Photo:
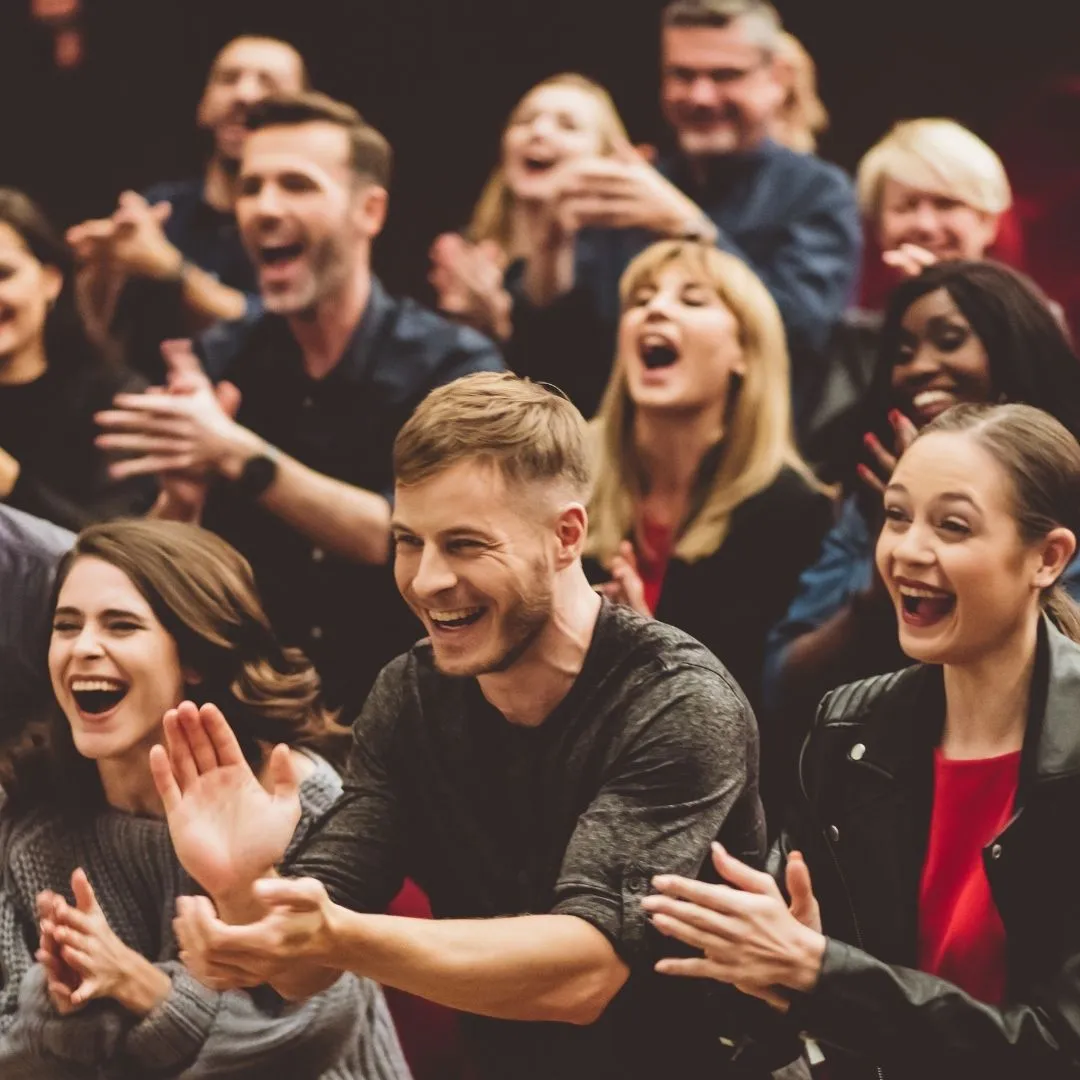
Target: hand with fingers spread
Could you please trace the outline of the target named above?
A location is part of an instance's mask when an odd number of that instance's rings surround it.
[[[699,233],[706,239],[715,238],[715,228],[701,209],[649,163],[627,142],[617,145],[614,153],[608,156],[583,158],[566,164],[560,191],[560,216],[566,226],[574,231],[586,226],[613,228],[642,228],[663,236],[677,237],[692,232]]]
[[[913,422],[898,410],[893,408],[888,417],[895,433],[894,453],[887,450],[875,434],[869,432],[863,437],[864,444],[874,460],[874,468],[861,463],[857,467],[857,472],[861,480],[873,490],[883,494],[899,459],[914,440],[918,432]]]
[[[171,206],[167,201],[151,205],[144,197],[133,191],[125,191],[120,196],[117,209],[112,218],[115,229],[111,244],[110,257],[112,264],[128,275],[163,280],[179,277],[183,267],[183,256],[165,235],[163,226],[171,214]]]
[[[714,885],[666,874],[653,880],[658,893],[642,901],[657,930],[703,952],[700,958],[662,960],[655,966],[659,973],[712,979],[735,986],[739,991],[759,998],[782,1011],[789,1005],[783,990],[811,990],[819,978],[825,945],[817,902],[814,896],[808,868],[798,853],[792,853],[787,863],[786,884],[792,901],[785,902],[772,876],[752,869],[731,856],[718,844],[713,844],[713,863],[726,884]]]
[[[450,233],[437,238],[429,253],[433,265],[428,279],[437,293],[439,309],[458,318],[479,330],[499,340],[509,339],[512,329],[511,318],[512,300],[503,283],[506,259],[497,243],[487,240],[474,245],[458,234]]]
[[[248,987],[273,982],[278,985],[299,962],[332,968],[336,953],[333,904],[321,883],[311,878],[299,879],[264,879],[255,884],[254,895],[264,912],[262,918],[246,925],[231,925],[221,920],[208,897],[179,897],[173,927],[180,950],[180,958],[193,975],[213,990],[221,990]]]
[[[652,616],[645,598],[645,589],[633,545],[628,541],[623,541],[620,545],[619,554],[613,558],[610,568],[611,580],[598,586],[597,590],[614,603],[622,604],[645,616]]]
[[[110,465],[110,475],[117,480],[139,475],[179,472],[188,475],[217,472],[235,480],[249,458],[265,451],[263,440],[235,422],[229,411],[238,405],[238,392],[228,384],[216,389],[203,372],[188,342],[180,341],[163,344],[163,353],[169,372],[169,393],[117,394],[113,409],[100,412],[94,418],[104,432],[95,441],[102,449],[130,454]]]
[[[172,841],[181,866],[214,898],[219,910],[241,920],[262,909],[252,901],[252,883],[271,872],[285,854],[300,817],[299,785],[287,746],[274,747],[268,765],[269,789],[263,786],[244,757],[236,737],[218,707],[208,703],[199,708],[186,701],[164,716],[165,745],[152,748],[149,761],[157,790],[163,802]]]
[[[51,908],[49,919],[42,919],[42,946],[36,956],[49,973],[48,986],[50,996],[60,1012],[75,1011],[94,999],[111,998],[138,1016],[145,1016],[167,997],[171,989],[171,978],[141,955],[124,944],[110,927],[98,903],[86,874],[78,868],[72,876],[72,889],[77,902],[75,908],[57,894],[45,893],[38,898],[39,911]],[[45,945],[46,923],[51,941]]]

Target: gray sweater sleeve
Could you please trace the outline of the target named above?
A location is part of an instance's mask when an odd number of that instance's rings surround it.
[[[220,993],[207,990],[179,965],[169,965],[174,987],[168,998],[127,1033],[119,1075],[129,1075],[133,1066],[142,1077],[182,1075],[187,1080],[255,1078],[271,1074],[313,1080],[326,1074],[363,1080],[408,1080],[409,1074],[381,990],[372,982],[345,975],[328,990],[302,1003],[287,1003],[265,987],[250,993],[235,991]]]

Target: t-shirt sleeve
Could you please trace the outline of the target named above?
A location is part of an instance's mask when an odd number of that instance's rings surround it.
[[[736,803],[745,797],[756,773],[756,726],[746,700],[715,671],[693,667],[665,673],[627,702],[626,741],[614,758],[600,791],[580,817],[562,862],[552,913],[578,915],[603,932],[630,967],[651,964],[660,951],[660,937],[650,932],[640,901],[651,891],[651,878],[660,872],[698,877],[710,848]]]
[[[354,742],[343,776],[343,795],[313,827],[283,868],[290,877],[308,876],[321,880],[334,902],[356,911],[383,911],[399,890],[404,880],[403,830],[400,797],[392,780],[390,762],[395,725],[402,707],[408,657],[404,655],[391,663],[380,674],[353,729]]]

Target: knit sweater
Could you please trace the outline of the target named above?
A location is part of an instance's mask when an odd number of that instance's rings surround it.
[[[176,860],[165,822],[108,809],[78,824],[39,812],[16,819],[0,813],[0,1076],[5,1080],[84,1080],[88,1078],[183,1078],[187,1080],[273,1076],[298,1080],[407,1080],[409,1075],[381,989],[369,980],[345,975],[326,991],[301,1003],[287,1003],[268,988],[218,993],[205,988],[179,963],[172,925],[177,896],[200,891]],[[43,969],[33,958],[38,938],[34,898],[45,888],[70,896],[70,877],[76,867],[85,869],[110,926],[124,943],[170,975],[173,987],[167,999],[141,1019],[110,1000],[96,1001],[74,1014],[60,1016],[48,1000]],[[340,779],[327,763],[317,758],[315,771],[301,785],[302,817],[293,841],[294,847],[341,793]]]

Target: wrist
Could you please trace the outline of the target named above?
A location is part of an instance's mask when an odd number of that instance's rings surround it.
[[[807,927],[800,927],[800,932],[793,958],[793,962],[788,984],[791,989],[803,992],[812,991],[820,978],[827,940],[824,935]]]
[[[182,283],[186,272],[187,262],[182,253],[172,245],[166,242],[156,255],[151,265],[147,268],[148,276],[162,281]]]
[[[116,996],[116,1000],[126,1009],[141,1018],[147,1015],[167,998],[172,988],[171,977],[138,954],[132,954],[138,958],[132,965],[121,992]]]
[[[215,470],[226,479],[232,481],[238,480],[243,472],[245,466],[251,459],[268,453],[269,447],[260,437],[238,424],[232,423],[231,428],[226,438],[222,440],[221,448],[213,463]]]

